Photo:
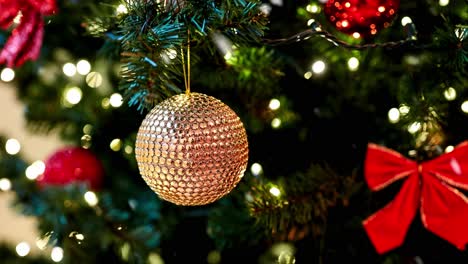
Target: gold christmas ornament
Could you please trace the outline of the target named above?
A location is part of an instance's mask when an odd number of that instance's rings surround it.
[[[186,93],[173,96],[159,104],[147,114],[140,127],[137,135],[135,153],[140,173],[147,184],[154,191],[163,199],[179,205],[204,205],[214,202],[228,193],[236,186],[241,179],[247,167],[248,157],[248,142],[245,129],[240,119],[232,109],[216,98],[200,93]]]

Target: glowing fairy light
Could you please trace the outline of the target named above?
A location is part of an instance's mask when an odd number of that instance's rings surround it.
[[[97,205],[99,200],[98,199],[97,195],[93,192],[92,191],[88,191],[84,194],[84,198],[87,203],[91,206],[93,206]]]
[[[114,139],[113,139],[110,144],[110,148],[114,151],[116,152],[120,150],[122,146],[122,140],[118,138]]]
[[[116,11],[117,14],[127,14],[128,12],[128,10],[125,5],[121,4],[117,6]]]
[[[412,23],[412,19],[410,17],[406,16],[401,19],[401,24],[402,26],[406,26],[408,24]]]
[[[252,175],[256,176],[260,175],[263,171],[263,170],[262,166],[258,163],[253,163],[250,169],[250,170],[252,174]]]
[[[30,250],[30,245],[26,242],[22,242],[18,244],[17,244],[16,248],[16,252],[20,257],[24,257],[29,254]]]
[[[421,123],[419,122],[416,122],[412,123],[412,124],[408,126],[408,132],[412,134],[415,134],[417,132],[421,129]]]
[[[450,145],[446,147],[445,150],[446,153],[452,152],[454,150],[454,146]]]
[[[461,105],[461,109],[464,113],[468,113],[468,100],[466,101],[464,101]]]
[[[410,111],[410,107],[404,104],[400,105],[399,109],[398,109],[401,115],[403,116],[407,115]]]
[[[77,62],[76,68],[77,72],[81,75],[86,75],[90,72],[91,68],[91,64],[86,60],[81,60]]]
[[[66,89],[64,92],[64,97],[67,103],[74,105],[78,104],[81,101],[82,97],[82,90],[78,87],[73,87]]]
[[[118,93],[115,93],[111,95],[109,99],[109,102],[112,107],[116,108],[120,107],[123,103],[123,99],[122,95]]]
[[[76,74],[77,70],[75,65],[72,63],[68,63],[64,64],[62,69],[64,74],[67,76],[72,77]]]
[[[269,103],[269,107],[271,110],[275,110],[279,109],[281,104],[279,100],[275,98],[273,99],[271,99]]]
[[[271,194],[276,197],[279,197],[281,195],[281,191],[275,186],[271,187],[269,190],[270,194]]]
[[[439,0],[439,5],[443,7],[448,5],[450,1],[448,0]]]
[[[6,152],[11,155],[15,155],[18,154],[21,149],[21,145],[17,139],[11,138],[6,141],[5,148]]]
[[[320,74],[324,72],[326,68],[326,64],[322,60],[319,60],[315,61],[312,65],[312,69],[313,73]]]
[[[51,259],[55,262],[59,262],[63,259],[64,253],[63,249],[61,247],[57,247],[57,246],[53,248],[51,252]]]
[[[400,119],[400,111],[396,108],[391,108],[388,113],[388,118],[391,123],[397,123]]]
[[[457,92],[456,91],[453,87],[451,87],[447,88],[444,92],[444,96],[446,100],[451,101],[455,100],[457,96]]]
[[[348,65],[349,70],[354,71],[356,71],[358,69],[359,65],[359,60],[355,57],[351,57],[348,61],[347,63]]]
[[[308,80],[309,79],[311,78],[313,74],[311,73],[313,72],[307,71],[308,72],[304,73],[304,78]]]
[[[2,178],[1,180],[0,178],[0,190],[3,191],[9,191],[11,189],[12,185],[10,180],[6,178]]]
[[[46,167],[44,162],[39,160],[37,161],[36,161],[26,168],[26,169],[25,173],[27,178],[31,180],[35,180],[38,177],[44,173]]]
[[[103,79],[103,78],[101,74],[97,72],[89,72],[91,73],[87,74],[85,79],[88,86],[92,88],[96,88],[102,85]]]
[[[282,122],[281,123],[281,119],[277,118],[274,118],[271,123],[271,126],[274,128],[278,128],[280,127]]]
[[[9,68],[5,68],[1,71],[0,75],[0,79],[5,82],[11,82],[15,77],[15,73],[13,69]]]

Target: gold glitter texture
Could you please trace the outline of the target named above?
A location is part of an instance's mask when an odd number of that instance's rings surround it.
[[[242,178],[247,166],[248,158],[248,141],[244,126],[234,111],[218,99],[204,94],[191,92],[187,94],[179,94],[165,100],[150,111],[141,124],[137,135],[135,153],[141,175],[150,188],[158,194],[160,198],[179,205],[194,206],[212,203],[230,192]]]

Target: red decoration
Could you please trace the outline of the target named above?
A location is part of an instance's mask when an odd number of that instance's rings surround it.
[[[395,16],[399,5],[399,0],[328,0],[325,6],[324,11],[327,18],[337,29],[356,38],[363,37],[368,37],[376,34],[382,29],[388,27]]]
[[[66,147],[54,153],[46,160],[45,165],[46,167],[43,175],[38,178],[38,183],[41,187],[53,185],[66,185],[72,183],[80,182],[87,183],[90,188],[96,190],[100,188],[104,172],[101,162],[96,157],[91,151],[78,147]]]
[[[44,33],[44,26],[43,17],[52,14],[58,10],[54,0],[0,0],[0,28],[5,30],[10,27],[15,17],[21,12],[22,15],[20,24],[14,30],[0,53],[0,64],[5,64],[9,67],[19,67],[28,60],[36,60],[39,56]]]
[[[366,231],[377,251],[381,254],[400,246],[403,242],[408,229],[417,211],[420,210],[421,219],[425,228],[454,245],[460,250],[464,250],[468,240],[468,199],[454,186],[468,191],[468,140],[455,148],[452,152],[444,154],[430,161],[419,163],[407,159],[398,153],[374,144],[369,144],[365,166],[365,178],[370,188],[374,191],[382,189],[400,179],[407,178],[400,191],[389,204],[368,218],[363,223]]]

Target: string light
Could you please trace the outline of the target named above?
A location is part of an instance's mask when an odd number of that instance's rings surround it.
[[[28,243],[26,242],[22,242],[18,244],[17,243],[16,249],[16,253],[21,257],[23,257],[29,254],[30,250],[30,247]]]
[[[308,80],[309,79],[311,78],[313,74],[311,73],[313,72],[307,71],[308,72],[304,73],[304,78]]]
[[[128,12],[128,10],[125,5],[121,4],[116,8],[116,13],[119,14],[127,14]]]
[[[451,101],[455,100],[457,96],[456,90],[452,87],[447,88],[444,92],[444,97],[447,99],[445,100]]]
[[[408,126],[408,132],[412,134],[414,134],[419,131],[421,127],[421,123],[419,122],[416,122],[412,123],[412,124]]]
[[[269,191],[273,196],[278,197],[281,195],[281,191],[275,186],[274,186],[270,188]]]
[[[283,6],[283,0],[270,0],[270,3],[277,6]]]
[[[0,178],[0,190],[3,191],[7,191],[11,190],[12,185],[10,180],[6,178],[2,178],[1,180]]]
[[[21,11],[20,10],[15,18],[14,17],[13,23],[17,25],[21,23],[21,18],[22,20],[23,15]]]
[[[87,203],[91,206],[93,206],[97,205],[99,200],[98,199],[97,195],[93,192],[92,191],[88,191],[84,194],[84,198]]]
[[[90,124],[86,124],[83,128],[83,133],[88,135],[92,133],[93,126]]]
[[[320,12],[320,10],[319,6],[318,6],[315,4],[310,4],[306,6],[306,10],[311,13],[316,13]]]
[[[307,26],[311,26],[315,21],[315,19],[309,19],[307,22]]]
[[[133,147],[129,145],[126,145],[124,149],[125,153],[128,154],[132,154],[133,152]]]
[[[96,72],[90,72],[86,77],[85,79],[88,86],[92,88],[96,88],[102,85],[103,79],[102,75],[100,73]]]
[[[262,172],[263,174],[263,169],[261,165],[258,163],[253,163],[250,169],[251,172],[253,176],[259,176]]]
[[[0,79],[5,82],[9,82],[13,80],[15,77],[15,73],[13,69],[9,68],[5,68],[1,71],[0,75]]]
[[[392,123],[397,123],[400,119],[400,111],[396,108],[391,108],[388,113],[388,118],[391,124]]]
[[[81,101],[82,97],[82,90],[78,87],[73,87],[66,89],[64,92],[65,101],[70,104],[72,105],[76,105],[77,104]]]
[[[321,60],[319,60],[315,61],[312,65],[312,69],[311,67],[313,73],[320,74],[324,72],[326,68],[326,64]]]
[[[115,93],[111,95],[109,99],[109,102],[112,107],[116,108],[120,107],[123,103],[123,97],[119,93]]]
[[[110,102],[109,98],[106,97],[102,99],[101,104],[102,108],[104,109],[108,109],[110,106]]]
[[[66,76],[73,77],[75,75],[77,71],[76,66],[72,63],[67,63],[63,65],[63,72]]]
[[[281,119],[277,118],[274,118],[271,123],[271,126],[274,128],[278,128],[280,127],[282,122],[281,123]]]
[[[439,5],[442,6],[447,6],[448,5],[450,1],[448,0],[439,0]]]
[[[446,147],[445,150],[446,153],[452,152],[454,150],[454,146],[450,145]]]
[[[281,104],[279,100],[275,98],[273,99],[271,99],[269,103],[269,107],[271,110],[275,110],[279,109]]]
[[[86,60],[79,60],[76,66],[77,72],[81,75],[86,75],[90,72],[91,68],[91,64]]]
[[[120,150],[122,146],[122,142],[121,139],[117,138],[115,139],[113,139],[110,144],[110,148],[114,151],[116,152]]]
[[[406,16],[401,19],[401,24],[402,26],[406,26],[408,24],[412,23],[412,19],[410,17]]]
[[[408,114],[410,110],[410,107],[404,104],[400,105],[399,109],[398,109],[401,115],[404,116]]]
[[[358,69],[359,65],[359,60],[355,57],[351,57],[348,61],[347,63],[348,65],[349,70],[354,71],[356,71]]]
[[[464,113],[468,113],[468,100],[466,101],[464,101],[461,105],[461,109]]]
[[[360,33],[356,32],[355,32],[352,34],[353,38],[358,39],[361,37]]]
[[[271,5],[267,3],[264,3],[259,6],[259,10],[265,15],[267,16],[271,13],[272,9],[272,6]]]
[[[31,180],[35,180],[38,177],[44,173],[46,167],[44,162],[39,160],[37,161],[36,161],[26,168],[26,169],[25,173],[27,178]]]
[[[17,139],[11,138],[6,141],[5,148],[6,152],[11,155],[14,155],[18,154],[21,149],[21,146],[18,140]]]
[[[64,253],[62,248],[60,247],[54,247],[51,252],[51,259],[55,262],[59,262],[63,259]]]

